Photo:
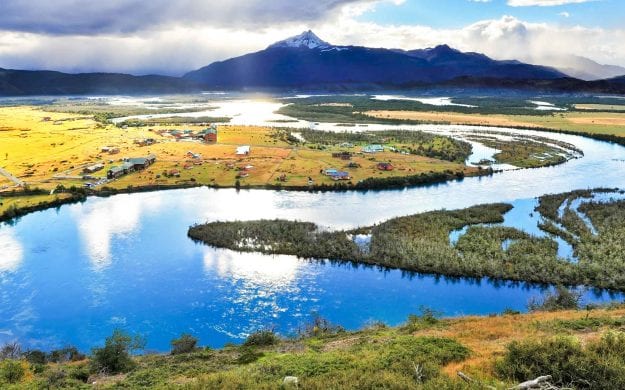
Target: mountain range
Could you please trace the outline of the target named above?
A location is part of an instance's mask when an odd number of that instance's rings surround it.
[[[307,88],[342,85],[347,86],[382,86],[394,88],[410,85],[439,83],[462,77],[513,79],[559,79],[567,75],[551,68],[521,63],[517,61],[497,61],[479,53],[463,53],[444,45],[430,49],[409,51],[351,46],[334,46],[320,39],[311,30],[302,34],[274,44],[264,50],[212,64],[200,69],[186,74],[183,78],[212,89],[264,88],[275,87]]]
[[[498,61],[479,53],[462,52],[445,45],[427,49],[409,50],[374,48],[355,46],[336,46],[322,40],[310,30],[301,34],[273,44],[263,50],[211,64],[186,74],[181,78],[155,75],[135,76],[126,74],[96,73],[71,74],[49,71],[0,70],[0,96],[33,95],[112,94],[156,94],[194,92],[202,90],[343,90],[366,89],[395,89],[436,86],[447,86],[528,89],[559,92],[582,92],[625,93],[625,77],[594,81],[586,81],[581,79],[592,79],[591,73],[599,73],[610,77],[619,74],[621,68],[604,66],[580,57],[576,61],[586,67],[575,78],[558,69],[515,61]]]

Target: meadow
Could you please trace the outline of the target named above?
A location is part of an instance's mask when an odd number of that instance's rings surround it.
[[[426,135],[422,133],[396,133],[394,141],[385,142],[387,149],[374,155],[365,155],[359,150],[371,140],[352,135],[344,139],[355,139],[348,151],[354,155],[349,162],[335,158],[332,153],[344,151],[336,135],[321,134],[334,142],[297,143],[289,139],[284,129],[252,126],[218,126],[218,143],[178,142],[163,131],[172,129],[198,131],[206,126],[194,120],[182,124],[180,117],[168,124],[164,118],[148,126],[144,123],[114,125],[108,121],[111,116],[142,112],[126,107],[98,108],[93,111],[93,105],[56,105],[49,106],[13,106],[0,108],[0,167],[23,183],[23,188],[40,190],[36,195],[18,199],[11,192],[18,188],[7,176],[0,176],[0,215],[9,215],[9,208],[43,207],[45,203],[56,204],[60,195],[51,193],[62,187],[66,193],[75,193],[87,183],[92,183],[91,191],[133,191],[143,188],[160,188],[204,185],[222,187],[335,188],[337,183],[322,172],[326,169],[348,170],[351,179],[339,185],[343,190],[373,177],[377,186],[384,186],[384,179],[411,178],[407,183],[418,183],[486,173],[463,164],[471,146],[443,137]],[[125,158],[142,157],[151,154],[157,155],[157,161],[146,170],[126,175],[116,180],[105,182],[107,169],[122,164]],[[244,156],[235,156],[235,149],[241,145],[251,145],[251,154]],[[388,171],[377,170],[378,161],[392,163],[395,169]],[[85,174],[82,169],[100,163],[104,168],[94,173]],[[390,151],[391,146],[401,149],[413,148],[412,152],[404,154]],[[155,139],[154,145],[142,146],[138,142],[145,139]],[[116,148],[119,152],[113,155],[103,151],[105,147]]]

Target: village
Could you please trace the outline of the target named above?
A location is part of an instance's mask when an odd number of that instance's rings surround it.
[[[106,188],[121,190],[138,188],[205,185],[219,187],[249,187],[316,188],[320,186],[352,186],[366,179],[436,174],[446,172],[474,174],[475,169],[461,163],[409,153],[415,142],[370,142],[363,140],[334,140],[334,136],[318,134],[309,141],[298,135],[307,131],[268,127],[183,123],[148,126],[120,126],[98,123],[91,117],[76,114],[49,112],[33,107],[3,108],[0,117],[11,118],[5,133],[6,156],[2,166],[7,175],[0,175],[0,191],[13,191],[25,187],[51,191],[60,186],[67,188],[83,188],[96,191]],[[34,155],[28,151],[34,144],[38,153]]]

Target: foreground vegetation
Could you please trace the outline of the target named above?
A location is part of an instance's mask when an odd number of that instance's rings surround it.
[[[242,345],[229,345],[221,349],[201,347],[194,335],[184,334],[172,341],[170,354],[140,354],[147,340],[118,330],[87,355],[71,347],[53,351],[24,350],[16,343],[6,344],[0,351],[0,386],[7,389],[64,388],[94,388],[267,389],[294,388],[315,389],[478,389],[487,387],[505,389],[524,381],[547,375],[552,386],[580,389],[621,389],[625,382],[625,335],[621,331],[625,318],[625,309],[619,306],[580,308],[578,300],[567,309],[547,303],[529,314],[520,314],[509,310],[497,316],[441,319],[431,310],[424,307],[419,315],[411,315],[403,325],[392,329],[378,322],[356,332],[349,332],[317,316],[292,338],[283,338],[269,329],[262,329],[250,335]],[[551,295],[550,302],[567,300],[569,292],[562,290],[561,295]]]
[[[485,277],[500,279],[550,284],[581,285],[625,291],[625,270],[622,259],[625,230],[625,200],[604,203],[590,202],[580,205],[580,211],[587,215],[598,232],[591,232],[576,210],[565,209],[564,218],[555,218],[560,227],[550,222],[554,218],[553,207],[559,208],[566,199],[578,197],[577,193],[542,197],[538,210],[543,212],[544,222],[540,227],[548,233],[561,236],[573,244],[575,260],[558,257],[558,244],[548,235],[537,237],[512,227],[502,226],[503,215],[513,207],[506,204],[483,205],[455,211],[437,211],[392,219],[378,225],[346,231],[322,231],[313,223],[286,221],[215,222],[191,227],[188,234],[191,238],[213,246],[240,251],[255,251],[264,253],[295,255],[303,258],[330,259],[340,261],[351,261],[424,273],[480,278]],[[450,243],[450,233],[463,228],[467,230],[455,244]],[[369,235],[370,243],[363,246],[353,239],[358,235]]]

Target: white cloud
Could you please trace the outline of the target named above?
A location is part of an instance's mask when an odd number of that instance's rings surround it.
[[[564,12],[560,12],[558,15],[565,18],[569,18],[570,17],[570,13],[565,11]]]
[[[0,22],[0,68],[52,69],[72,72],[83,71],[129,72],[136,74],[156,73],[178,75],[216,61],[263,49],[272,43],[311,28],[323,39],[336,44],[411,49],[427,47],[445,43],[464,51],[477,51],[498,59],[517,59],[534,63],[551,64],[556,57],[563,58],[572,54],[585,56],[603,63],[625,65],[624,29],[608,29],[526,22],[510,16],[480,21],[462,28],[444,29],[420,25],[388,25],[359,21],[358,16],[375,6],[375,1],[336,1],[325,0],[327,4],[342,3],[331,18],[321,17],[314,20],[278,22],[255,29],[237,25],[223,26],[216,24],[163,25],[133,33],[98,33],[93,35],[3,31]],[[384,0],[391,3],[402,3],[392,0]]]
[[[513,7],[536,6],[557,6],[569,4],[574,4],[590,2],[595,0],[508,0],[508,5]]]

